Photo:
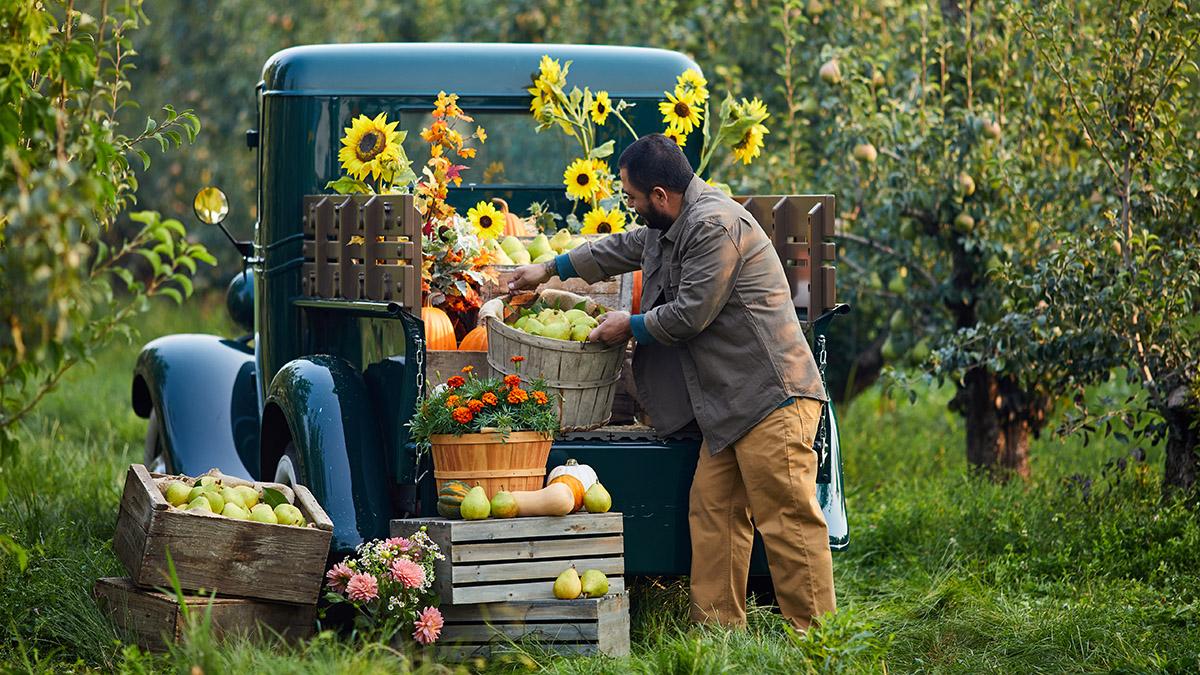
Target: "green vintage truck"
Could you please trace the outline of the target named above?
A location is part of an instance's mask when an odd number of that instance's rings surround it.
[[[457,92],[461,106],[489,131],[485,162],[501,162],[505,170],[485,183],[465,183],[451,191],[448,201],[461,210],[482,199],[501,196],[518,212],[537,200],[568,211],[560,175],[574,152],[560,134],[536,133],[526,90],[543,54],[572,63],[571,79],[636,105],[624,114],[640,135],[663,129],[656,105],[684,69],[699,67],[683,54],[657,49],[599,46],[490,44],[363,44],[302,46],[281,51],[267,60],[255,97],[258,126],[246,134],[258,166],[257,214],[253,241],[233,242],[243,261],[228,290],[228,311],[245,336],[170,335],[146,344],[137,361],[132,384],[132,408],[148,421],[145,462],[154,469],[196,475],[216,466],[228,475],[267,480],[297,481],[309,487],[334,522],[333,555],[342,555],[363,541],[387,535],[390,519],[436,513],[432,470],[418,462],[405,425],[424,390],[426,358],[418,281],[385,300],[322,296],[303,277],[313,244],[304,205],[341,174],[337,156],[342,129],[357,115],[386,112],[416,139],[439,91]],[[698,436],[658,438],[649,427],[626,426],[563,435],[552,445],[550,467],[572,458],[596,468],[624,517],[627,575],[679,575],[689,570],[687,499],[699,444]],[[824,337],[834,317],[848,308],[834,303],[832,195],[758,195],[743,200],[772,233],[788,269],[797,311],[810,332],[819,361],[825,361]],[[841,549],[849,542],[836,417],[828,406],[817,442],[820,458],[819,497],[829,521],[831,547]],[[617,155],[634,137],[625,129],[613,131]],[[420,260],[420,236],[406,251],[409,263]],[[752,572],[767,573],[759,544]],[[217,222],[226,209],[222,206],[205,211],[207,221]],[[695,165],[698,142],[685,149]]]

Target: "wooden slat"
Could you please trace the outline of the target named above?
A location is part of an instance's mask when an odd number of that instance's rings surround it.
[[[451,521],[452,543],[493,540],[546,538],[588,534],[623,533],[623,519],[620,513],[594,514],[579,513],[565,516],[523,517],[503,520],[469,521]]]
[[[453,591],[452,602],[456,604],[506,602],[510,601],[536,599],[553,599],[552,583],[547,581],[517,583],[462,587],[455,587]],[[615,577],[609,579],[610,587],[610,593],[620,593],[624,591],[625,587],[623,578]]]
[[[452,604],[441,605],[440,609],[447,622],[461,623],[486,622],[555,621],[579,621],[596,619],[598,611],[597,604],[612,602],[616,598],[621,598],[624,604],[624,596],[611,593],[603,598],[564,601],[555,599],[550,600],[521,601],[508,603]]]
[[[457,661],[467,660],[473,657],[485,656],[504,651],[505,643],[467,644],[449,644],[439,644],[434,648],[438,657],[446,660]],[[558,643],[552,645],[552,650],[557,653],[565,655],[580,656],[591,655],[603,652],[597,643]],[[611,656],[623,656],[628,654],[611,654]]]
[[[470,656],[485,656],[506,649],[514,640],[535,639],[547,649],[561,654],[602,653],[615,657],[627,656],[629,652],[629,613],[627,596],[623,593],[613,593],[602,598],[571,600],[541,600],[461,605],[442,605],[441,609],[446,620],[441,639],[435,646],[440,657],[452,659]]]
[[[546,642],[579,642],[583,641],[594,642],[599,638],[599,624],[595,622],[569,623],[554,622],[545,623],[509,623],[447,624],[444,628],[447,639],[468,642],[482,642],[498,638],[514,640],[530,636]]]
[[[304,513],[306,519],[315,524],[317,528],[325,531],[332,532],[333,528],[333,524],[331,520],[321,507],[310,491],[305,487],[298,484],[295,488],[295,503]]]
[[[535,540],[497,543],[479,543],[452,547],[449,553],[444,552],[452,564],[504,560],[529,560],[549,558],[558,558],[575,555],[588,555],[623,554],[623,536],[604,536],[602,537],[574,537],[565,539]]]
[[[537,579],[552,580],[573,564],[581,575],[586,569],[596,569],[607,575],[619,575],[624,573],[623,557],[591,558],[578,556],[568,559],[544,561],[526,561],[522,562],[466,565],[455,565],[452,569],[452,580],[456,585],[460,584]]]

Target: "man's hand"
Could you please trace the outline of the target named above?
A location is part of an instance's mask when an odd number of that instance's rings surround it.
[[[613,311],[603,315],[598,326],[592,330],[588,337],[588,341],[601,342],[610,345],[625,344],[632,336],[630,321],[630,313],[621,311]]]
[[[508,283],[509,292],[533,289],[548,281],[552,275],[552,262],[542,264],[533,264],[521,266],[516,269]]]

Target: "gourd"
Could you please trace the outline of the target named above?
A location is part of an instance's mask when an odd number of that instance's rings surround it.
[[[565,463],[551,470],[547,477],[549,482],[562,475],[570,475],[575,477],[582,485],[582,489],[585,491],[591,487],[598,479],[596,472],[589,466],[584,464],[580,464],[574,459],[568,459]]]
[[[491,200],[499,206],[504,216],[505,222],[504,235],[510,235],[519,237],[526,236],[526,230],[524,224],[520,218],[510,212],[507,202],[499,197],[496,197]]]
[[[461,517],[461,504],[471,488],[466,482],[455,480],[445,482],[438,494],[437,511],[441,517],[457,519]]]
[[[449,317],[442,309],[427,305],[422,308],[422,316],[425,328],[425,337],[428,350],[456,350],[457,346],[453,325]]]
[[[517,504],[517,512],[519,516],[565,516],[572,512],[575,506],[575,497],[570,487],[561,483],[556,483],[535,491],[518,491],[511,493]]]
[[[585,491],[580,480],[572,475],[566,474],[562,474],[549,481],[548,485],[561,484],[566,485],[571,491],[574,502],[572,512],[578,511],[583,507]]]
[[[488,347],[488,342],[486,329],[486,325],[480,324],[465,335],[462,340],[459,346],[459,351],[487,351]]]

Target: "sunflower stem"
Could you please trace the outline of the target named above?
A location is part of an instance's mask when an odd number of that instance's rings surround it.
[[[634,140],[640,138],[636,131],[632,127],[621,113],[614,107],[612,111],[622,123],[629,131]]]

